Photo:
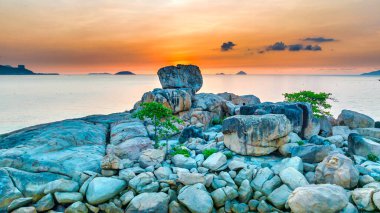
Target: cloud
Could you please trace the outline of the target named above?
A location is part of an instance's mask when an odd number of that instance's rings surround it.
[[[284,44],[286,43],[280,42],[276,42],[276,43],[272,45],[267,47],[267,51],[272,51],[270,50],[275,51],[282,51],[286,49],[288,47]]]
[[[264,50],[258,50],[258,54],[262,54],[269,51],[283,51],[287,50],[292,52],[305,51],[321,51],[322,49],[322,47],[318,45],[306,45],[306,46],[302,44],[293,44],[287,45],[283,42],[277,42],[274,44],[269,46]]]
[[[221,51],[228,51],[232,50],[235,45],[236,47],[236,44],[230,41],[226,42],[221,45]]]
[[[325,42],[333,42],[337,41],[337,40],[333,38],[317,37],[308,37],[301,40],[305,41],[314,42],[320,43]]]
[[[303,45],[301,44],[291,44],[293,45],[289,45],[288,48],[289,51],[298,51],[303,50]]]

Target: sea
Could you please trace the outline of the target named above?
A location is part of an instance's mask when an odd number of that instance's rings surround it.
[[[39,124],[72,118],[76,118],[94,114],[107,114],[125,111],[133,108],[134,103],[141,99],[142,95],[146,92],[161,87],[157,75],[73,75],[43,76],[38,75],[34,76],[0,76],[0,134],[9,132],[26,127]],[[336,118],[343,109],[348,109],[363,113],[378,121],[380,120],[380,77],[368,76],[348,76],[284,75],[203,75],[203,86],[199,92],[210,93],[232,92],[238,95],[253,94],[260,98],[262,102],[276,102],[283,101],[283,93],[296,92],[302,90],[311,90],[317,92],[329,92],[337,100],[331,102],[332,106],[331,112]]]

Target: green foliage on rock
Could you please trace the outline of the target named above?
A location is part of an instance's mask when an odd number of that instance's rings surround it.
[[[179,129],[172,123],[180,123],[184,122],[173,115],[172,110],[166,107],[162,104],[157,102],[151,102],[147,103],[142,103],[140,109],[132,115],[138,118],[141,120],[150,119],[154,127],[154,139],[157,145],[159,140],[166,137],[167,138],[169,134],[179,132]]]
[[[304,145],[305,143],[305,142],[301,140],[302,141],[300,141],[295,142],[300,146]]]
[[[371,153],[367,155],[367,159],[370,161],[376,162],[379,161],[379,157],[372,153]]]
[[[186,157],[190,157],[190,153],[187,149],[180,146],[177,146],[173,148],[171,154],[173,156],[180,154],[184,155]]]
[[[331,97],[333,95],[331,93],[319,92],[321,93],[316,93],[312,91],[308,91],[304,90],[306,91],[302,91],[294,93],[284,93],[283,96],[285,97],[285,101],[288,102],[305,102],[310,103],[312,107],[313,115],[318,118],[325,116],[331,116],[330,110],[332,106],[327,101],[331,100],[335,102],[335,99]]]
[[[232,159],[233,155],[234,154],[230,151],[226,151],[228,152],[224,152],[224,153],[227,158],[228,159]]]
[[[213,154],[217,152],[218,152],[218,150],[214,148],[209,148],[211,149],[206,149],[202,151],[202,153],[205,157],[206,158],[207,158]]]

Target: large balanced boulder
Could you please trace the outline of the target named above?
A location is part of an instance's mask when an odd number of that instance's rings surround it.
[[[141,103],[152,102],[156,102],[161,103],[165,106],[170,109],[172,109],[173,113],[176,114],[183,111],[188,111],[191,107],[192,103],[190,94],[184,90],[178,89],[154,89],[153,91],[147,92],[144,94],[141,100]]]
[[[15,132],[4,135],[0,138],[0,145],[1,149],[0,156],[0,167],[11,167],[31,172],[50,172],[72,176],[77,171],[92,170],[90,171],[100,172],[100,164],[105,152],[107,129],[105,125],[92,123],[80,120],[68,120],[64,121],[40,125],[19,130]]]
[[[370,154],[373,154],[377,156],[380,156],[380,144],[376,142],[366,138],[360,135],[355,133],[351,133],[348,138],[348,149],[349,153],[366,157]]]
[[[168,212],[169,199],[168,195],[162,192],[158,192],[160,193],[144,193],[140,194],[132,199],[128,206],[126,210],[127,213],[142,212],[151,212],[164,213]]]
[[[267,114],[269,115],[238,115],[230,117],[224,120],[223,125],[224,143],[226,147],[235,152],[244,155],[251,155],[255,156],[266,155],[278,149],[282,145],[288,141],[286,136],[291,132],[292,128],[288,119],[283,115]]]
[[[159,69],[158,73],[159,79],[163,89],[176,89],[183,88],[190,89],[194,93],[200,90],[203,83],[203,79],[199,67],[192,65],[182,65],[180,64],[176,66],[169,66]]]
[[[338,117],[337,121],[339,125],[348,126],[352,129],[359,128],[370,128],[374,127],[375,123],[375,122],[372,118],[368,116],[354,111],[348,110],[342,110],[341,114]]]
[[[319,133],[320,126],[319,121],[314,118],[311,107],[310,103],[291,103],[283,102],[275,103],[265,102],[265,103],[250,105],[242,106],[240,109],[240,115],[252,115],[275,114],[283,114],[289,119],[292,126],[294,132],[298,134],[303,138],[309,139],[311,136]]]
[[[305,212],[322,213],[333,213],[338,212],[347,206],[348,202],[348,198],[345,191],[342,187],[334,185],[328,184],[322,184],[320,185],[310,185],[299,187],[293,191],[288,200],[288,204],[292,212],[301,213]]]
[[[354,187],[358,184],[359,178],[359,172],[354,165],[351,159],[341,154],[337,153],[333,153],[328,156],[320,163],[318,165],[315,172],[315,177],[316,183],[326,183],[335,184],[341,186],[346,189],[350,189]]]

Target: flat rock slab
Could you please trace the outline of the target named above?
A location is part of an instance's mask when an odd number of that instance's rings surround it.
[[[98,172],[100,171],[100,162],[105,153],[105,149],[107,130],[105,125],[92,123],[81,120],[64,120],[66,121],[57,122],[35,126],[4,135],[0,136],[0,147],[2,147],[2,152],[0,152],[0,167],[11,167],[32,172],[51,172],[71,176],[77,171],[83,171],[88,170]]]

